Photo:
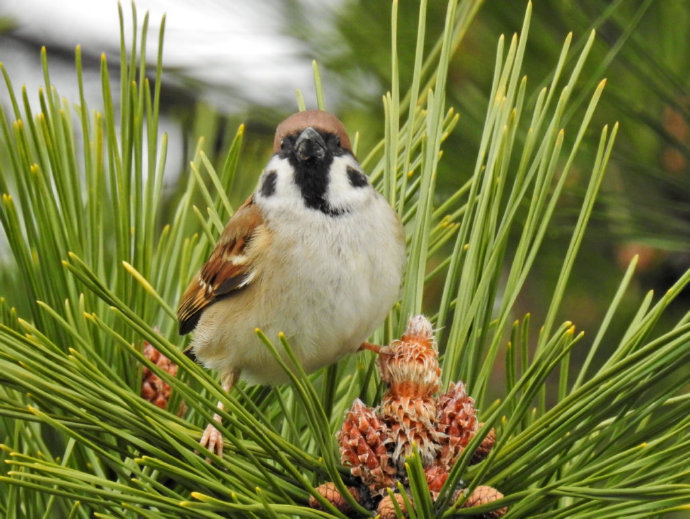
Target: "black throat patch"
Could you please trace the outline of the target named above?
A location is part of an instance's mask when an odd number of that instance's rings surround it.
[[[329,216],[338,217],[350,211],[346,209],[331,207],[326,198],[330,176],[330,170],[334,156],[340,156],[345,152],[341,149],[336,149],[331,145],[322,159],[310,158],[304,161],[298,158],[289,144],[278,154],[283,158],[287,158],[295,172],[295,183],[299,188],[306,207],[318,210]],[[327,134],[322,134],[328,144],[331,136]]]

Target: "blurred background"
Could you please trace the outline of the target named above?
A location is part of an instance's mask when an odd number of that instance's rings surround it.
[[[560,315],[593,335],[632,256],[639,254],[638,273],[622,312],[632,312],[648,289],[662,294],[690,264],[690,0],[590,1],[535,0],[525,63],[531,101],[555,65],[565,36],[572,30],[574,49],[580,48],[593,28],[598,35],[582,78],[580,103],[565,117],[577,120],[595,85],[603,78],[609,79],[592,128],[620,121],[620,129],[595,214],[573,274]],[[308,107],[316,107],[311,60],[320,64],[327,108],[340,116],[351,133],[359,131],[361,156],[384,136],[382,97],[390,86],[390,4],[381,0],[266,0],[251,2],[138,0],[136,5],[139,24],[150,11],[148,53],[154,63],[161,17],[166,14],[162,126],[169,137],[166,198],[171,207],[178,196],[177,181],[186,170],[201,135],[205,152],[219,162],[241,122],[246,125],[242,164],[230,199],[239,203],[249,194],[269,154],[275,124],[297,109],[295,90],[301,89]],[[37,91],[43,81],[39,53],[42,45],[47,47],[51,78],[61,95],[74,102],[78,99],[74,66],[74,47],[81,44],[90,108],[101,106],[100,59],[104,52],[112,66],[119,62],[119,26],[116,0],[0,0],[0,58],[17,88],[25,84],[31,102],[37,102]],[[513,35],[522,25],[526,2],[484,2],[452,60],[447,103],[462,115],[458,127],[446,142],[439,177],[440,193],[455,191],[472,172],[489,94],[499,34]],[[594,132],[585,139],[587,151],[581,155],[545,247],[519,304],[540,323],[579,209],[599,137]],[[400,2],[398,25],[401,92],[411,83],[418,7],[414,2]],[[434,43],[443,25],[445,2],[430,0],[426,39]],[[690,307],[687,289],[667,318],[676,319]],[[131,27],[132,7],[124,3],[125,27]],[[426,303],[432,308],[437,294],[430,285]],[[3,87],[0,102],[7,104],[9,99]]]

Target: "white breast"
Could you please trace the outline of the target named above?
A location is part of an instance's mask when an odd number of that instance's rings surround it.
[[[253,383],[278,383],[286,381],[286,376],[255,335],[255,328],[259,328],[279,347],[278,332],[285,334],[306,371],[310,372],[333,362],[345,354],[352,353],[383,321],[398,295],[404,261],[404,243],[402,231],[398,218],[382,197],[371,190],[371,202],[360,211],[334,217],[306,208],[308,219],[295,215],[289,218],[271,219],[269,226],[273,231],[273,241],[254,285],[244,292],[213,304],[202,316],[203,320],[212,319],[218,323],[209,336],[195,338],[195,351],[199,359],[210,368],[220,370],[241,369],[243,378]]]

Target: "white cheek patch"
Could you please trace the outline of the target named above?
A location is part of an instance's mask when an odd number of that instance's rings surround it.
[[[331,167],[328,189],[326,197],[331,207],[346,209],[360,205],[365,201],[370,199],[373,193],[373,188],[369,185],[356,160],[351,155],[344,155],[340,157],[334,157]],[[354,177],[354,183],[352,177]]]
[[[255,200],[263,210],[269,212],[276,211],[281,212],[300,209],[304,207],[303,199],[300,191],[294,180],[294,171],[287,159],[281,159],[278,155],[274,155],[269,161],[259,181],[255,194]]]

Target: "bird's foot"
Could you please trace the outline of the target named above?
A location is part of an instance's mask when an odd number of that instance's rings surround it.
[[[223,439],[222,434],[213,423],[209,423],[203,433],[199,442],[201,446],[207,449],[218,456],[222,458],[223,450]],[[221,418],[219,414],[214,414],[214,421],[220,424]]]

